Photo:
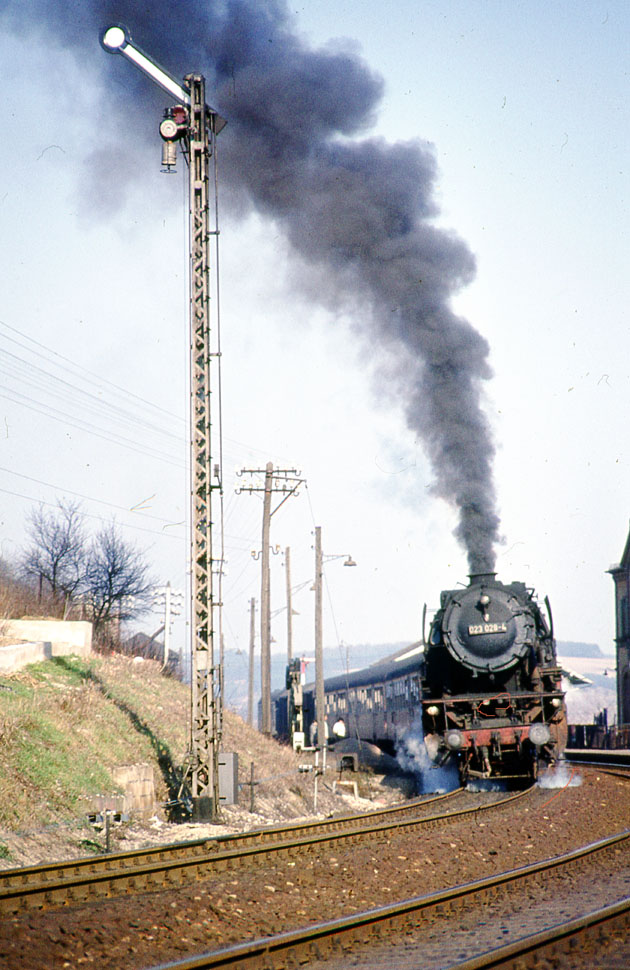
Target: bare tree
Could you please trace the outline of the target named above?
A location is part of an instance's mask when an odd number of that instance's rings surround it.
[[[65,619],[72,598],[80,589],[84,578],[86,545],[83,515],[79,504],[65,499],[57,499],[57,508],[51,511],[45,510],[42,505],[30,512],[27,519],[27,533],[31,541],[30,545],[22,554],[21,569],[22,574],[38,583],[40,602],[46,583],[55,604],[63,598],[63,614]]]
[[[149,598],[155,582],[149,575],[149,568],[143,552],[124,539],[116,523],[112,521],[97,533],[88,549],[85,579],[85,593],[96,632],[102,632],[109,624],[122,622],[142,613],[149,606]]]
[[[0,636],[3,635],[3,620],[34,613],[38,607],[38,601],[37,594],[28,578],[22,578],[19,574],[18,569],[6,560],[0,557]]]

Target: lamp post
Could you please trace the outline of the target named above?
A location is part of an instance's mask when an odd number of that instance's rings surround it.
[[[321,533],[321,527],[317,526],[315,531],[315,645],[316,687],[315,710],[317,726],[317,742],[319,747],[323,749],[327,747],[326,729],[325,728],[326,720],[323,665],[323,572],[324,556],[322,552]],[[356,566],[356,562],[347,554],[327,556],[328,561],[340,558],[345,558],[344,566]]]

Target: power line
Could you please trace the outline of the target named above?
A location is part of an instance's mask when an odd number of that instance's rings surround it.
[[[51,355],[63,361],[79,372],[79,376],[86,374],[126,396],[134,399],[151,408],[156,410],[169,417],[185,423],[185,418],[170,412],[158,405],[142,397],[88,369],[61,354],[0,319],[0,325],[24,338],[31,343],[45,351],[47,355]],[[25,346],[12,338],[7,338],[21,346]],[[46,356],[34,351],[29,351],[39,356]]]
[[[53,502],[42,499],[38,499],[24,494],[0,487],[0,492],[29,501],[35,504],[39,504],[54,508],[58,507],[56,502]],[[133,524],[126,524],[126,528],[133,529],[162,537],[173,538],[183,542],[185,537],[163,531],[159,532],[158,531]],[[108,524],[110,520],[108,520],[94,513],[86,512],[81,513],[89,518]]]
[[[123,512],[136,515],[141,515],[143,518],[152,519],[170,526],[181,523],[173,523],[172,520],[156,516],[150,513],[139,512],[135,509],[124,506],[78,492],[16,471],[0,466],[0,471],[55,490],[56,491],[92,502],[98,503]]]
[[[64,401],[73,401],[78,396],[83,402],[83,406],[87,406],[97,413],[101,412],[108,418],[112,417],[116,420],[131,421],[160,434],[178,441],[183,441],[183,435],[178,435],[171,432],[114,403],[108,401],[55,375],[33,363],[28,362],[7,350],[0,348],[0,353],[16,362],[18,366],[16,375],[20,378],[22,370],[26,374],[29,386],[35,385],[34,372],[44,376],[44,380],[39,380],[39,388],[60,398]],[[55,390],[55,384],[61,385],[61,390]],[[5,377],[9,369],[5,368]],[[69,389],[70,394],[64,389]]]
[[[183,460],[178,461],[154,449],[145,447],[141,443],[115,433],[108,434],[102,429],[98,429],[92,425],[64,412],[59,409],[44,405],[40,400],[36,402],[38,406],[32,403],[31,399],[20,392],[4,388],[5,393],[0,389],[0,397],[11,401],[59,422],[66,423],[71,426],[114,444],[118,444],[135,451],[160,460],[175,467],[182,468],[186,466]],[[6,393],[7,389],[11,393]]]
[[[46,360],[50,357],[58,358],[70,367],[72,374],[85,382],[85,375],[88,375],[104,386],[111,388],[125,397],[130,398],[182,425],[186,424],[186,418],[182,415],[176,414],[165,409],[151,401],[117,384],[63,355],[3,320],[0,318],[0,326],[18,335],[45,352],[44,354],[35,351],[23,343],[6,334],[2,335],[7,340],[22,347],[28,352]],[[247,452],[266,456],[270,454],[269,449],[260,448],[230,437],[222,436],[224,441],[238,449],[243,449]],[[12,356],[23,363],[28,368],[33,366],[29,361],[14,354]],[[53,361],[48,361],[54,366],[58,367],[62,370],[68,370]],[[130,416],[131,420],[138,421],[136,412],[132,412]],[[62,381],[53,374],[50,374],[51,379]],[[186,440],[183,431],[180,440]],[[279,461],[281,456],[275,456]],[[170,434],[174,437],[180,436]]]
[[[124,513],[136,515],[146,519],[151,519],[163,523],[165,528],[173,528],[183,525],[183,521],[175,522],[169,519],[138,511],[136,509],[114,503],[79,492],[0,466],[0,472],[4,472],[45,487],[53,489],[57,492],[100,504]],[[239,548],[232,545],[229,547],[241,552],[247,551],[252,540],[248,537],[226,533],[224,538],[239,542],[247,543],[247,547]],[[0,491],[29,500],[35,503],[40,502],[53,507],[55,503],[39,500],[23,494],[0,488]],[[159,532],[152,530],[143,530],[152,532],[157,535],[171,535],[171,533]]]

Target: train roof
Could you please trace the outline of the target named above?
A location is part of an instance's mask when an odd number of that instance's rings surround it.
[[[422,666],[424,658],[424,647],[422,641],[418,641],[366,667],[324,679],[325,692],[373,685],[387,682],[405,674],[418,671]],[[272,692],[271,696],[274,701],[287,694],[286,687]],[[304,692],[315,692],[315,683],[313,679],[304,685]]]
[[[333,677],[327,677],[324,682],[326,691],[342,690],[348,687],[356,687],[367,686],[378,683],[383,683],[419,669],[423,663],[424,655],[423,643],[419,641],[364,668],[347,672]],[[315,683],[311,682],[305,687],[314,689]]]

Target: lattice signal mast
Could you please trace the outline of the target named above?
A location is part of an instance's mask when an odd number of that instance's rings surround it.
[[[107,52],[122,54],[173,97],[177,103],[166,111],[159,128],[163,143],[162,163],[168,172],[175,165],[179,143],[188,162],[190,218],[190,313],[191,381],[190,395],[191,499],[191,643],[192,666],[191,676],[192,716],[191,759],[193,816],[198,819],[216,819],[219,804],[218,787],[218,765],[221,697],[219,672],[215,667],[215,615],[220,607],[213,594],[212,491],[221,488],[220,474],[213,477],[210,404],[211,400],[210,291],[210,237],[219,230],[210,228],[209,189],[209,159],[215,155],[215,138],[226,123],[205,101],[205,78],[198,74],[186,75],[183,85],[132,44],[128,29],[115,23],[101,32],[101,44]]]

